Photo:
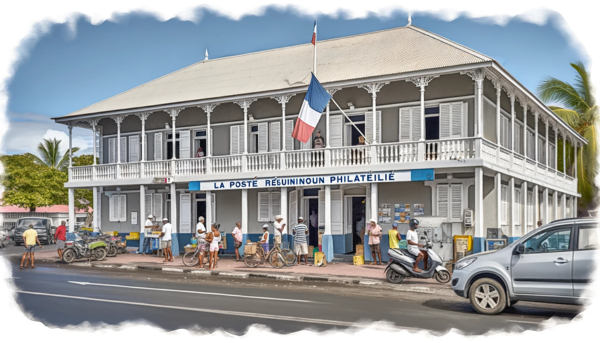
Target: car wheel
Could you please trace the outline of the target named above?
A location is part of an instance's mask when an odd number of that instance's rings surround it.
[[[483,314],[494,315],[503,311],[506,306],[506,295],[503,286],[496,280],[488,278],[483,278],[474,282],[469,289],[469,297],[472,307],[478,312]]]

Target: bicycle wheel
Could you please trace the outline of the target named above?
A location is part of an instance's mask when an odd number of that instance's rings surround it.
[[[190,252],[186,252],[182,257],[182,261],[184,264],[185,265],[190,267],[198,265],[199,261],[197,252],[193,252],[189,251]]]
[[[297,256],[292,250],[288,249],[283,249],[281,252],[284,258],[285,262],[288,266],[292,266],[296,265],[297,261]]]
[[[269,264],[273,267],[277,269],[279,269],[286,265],[285,259],[284,258],[280,252],[276,251],[270,254],[269,254],[268,258]]]
[[[262,263],[262,257],[257,254],[245,254],[243,258],[244,262],[248,267],[253,268],[257,267],[258,265]]]

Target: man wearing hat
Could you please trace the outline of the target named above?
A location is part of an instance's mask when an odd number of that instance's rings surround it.
[[[321,131],[322,130],[318,129],[316,131],[316,136],[313,141],[313,149],[316,149],[325,148],[325,142],[324,137],[321,136]]]
[[[268,230],[269,226],[268,224],[264,224],[263,227],[263,234],[260,242],[262,246],[265,253],[266,254],[268,254],[269,250],[269,234]]]
[[[285,223],[282,223],[283,217],[280,215],[276,215],[274,225],[274,244],[281,244],[281,241],[282,235],[286,225]]]
[[[301,262],[301,257],[304,256],[305,264],[308,265],[307,257],[308,253],[307,240],[307,235],[309,234],[307,226],[303,222],[303,217],[298,217],[298,224],[294,226],[293,232],[294,234],[295,252],[298,257],[298,264],[302,263]]]
[[[373,265],[377,262],[380,266],[382,260],[380,246],[380,241],[382,234],[382,229],[377,223],[375,218],[371,218],[367,231],[369,236],[369,242],[368,242],[373,258],[371,265]],[[377,261],[377,256],[379,257],[379,261]]]
[[[167,218],[163,218],[163,223],[162,232],[160,236],[161,238],[161,247],[163,251],[165,258],[164,262],[173,262],[173,256],[171,250],[171,240],[172,226]]]
[[[145,254],[143,255],[149,254],[150,246],[150,242],[151,238],[146,236],[146,232],[151,231],[155,228],[158,228],[158,225],[154,225],[153,220],[153,216],[151,213],[146,220],[144,225],[144,229],[141,233],[141,235],[143,239],[143,244],[141,248],[140,253]]]
[[[388,232],[389,240],[389,249],[399,249],[399,241],[401,240],[401,236],[397,230],[398,226],[398,224],[394,222],[392,225],[392,229]]]

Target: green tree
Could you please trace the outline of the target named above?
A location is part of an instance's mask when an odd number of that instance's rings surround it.
[[[69,162],[69,150],[63,155],[60,151],[60,146],[61,140],[58,140],[55,138],[51,139],[45,139],[41,144],[40,142],[37,149],[39,156],[36,156],[36,161],[41,164],[43,164],[51,168],[65,171],[68,166]],[[80,150],[79,148],[73,147],[70,154],[73,154]]]
[[[590,76],[582,62],[570,63],[576,72],[574,85],[565,82],[552,77],[546,77],[538,87],[538,91],[541,101],[558,104],[562,106],[549,106],[554,112],[588,141],[587,145],[577,151],[577,166],[578,190],[582,196],[578,204],[583,210],[595,206],[596,195],[598,190],[594,183],[597,172],[597,150],[596,129],[598,114],[598,110],[593,93]],[[571,144],[567,144],[566,161],[569,167],[567,171],[573,172],[575,157]],[[558,165],[562,167],[562,143],[558,148]]]
[[[5,155],[0,157],[0,161],[2,162],[5,169],[4,174],[1,178],[1,182],[5,189],[2,198],[4,204],[18,206],[22,208],[26,208],[33,212],[39,207],[63,204],[68,201],[67,194],[65,191],[64,184],[69,179],[65,172],[37,163],[36,156],[27,153],[19,155]]]
[[[82,209],[86,210],[93,207],[93,194],[92,190],[86,189],[75,189],[75,205],[78,209]],[[93,154],[86,154],[88,155],[73,156],[73,166],[85,166],[93,164]],[[96,163],[98,163],[98,159],[96,159]]]

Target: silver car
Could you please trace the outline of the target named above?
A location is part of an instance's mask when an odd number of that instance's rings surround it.
[[[457,261],[454,267],[451,284],[454,291],[457,295],[468,299],[475,310],[484,314],[497,314],[521,300],[526,301],[569,304],[582,304],[585,299],[584,294],[596,267],[595,262],[596,253],[598,248],[599,222],[596,218],[556,220],[531,232],[501,250],[490,251],[468,256]]]

